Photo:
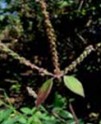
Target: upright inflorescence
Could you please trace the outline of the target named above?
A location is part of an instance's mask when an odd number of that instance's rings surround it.
[[[47,6],[44,0],[39,0],[40,5],[41,7],[42,13],[44,17],[44,21],[46,32],[48,39],[50,49],[51,57],[54,68],[54,72],[55,74],[59,74],[60,72],[59,62],[58,53],[56,47],[56,37],[55,32],[53,28],[50,20],[48,11],[47,10]]]

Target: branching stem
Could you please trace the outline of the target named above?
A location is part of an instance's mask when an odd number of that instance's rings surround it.
[[[36,65],[31,63],[30,61],[25,58],[20,56],[19,54],[8,48],[5,44],[0,42],[0,50],[6,53],[14,58],[14,59],[19,60],[19,62],[29,67],[33,70],[37,70],[39,73],[39,75],[44,76],[46,75],[50,76],[54,78],[58,78],[58,79],[65,75],[66,73],[67,75],[69,71],[71,71],[77,67],[77,65],[79,65],[92,51],[96,51],[100,46],[101,48],[101,43],[97,43],[94,48],[93,45],[91,45],[87,46],[81,55],[68,66],[62,71],[61,72],[60,74],[55,74],[51,72],[50,72],[47,70],[41,67],[37,66]]]

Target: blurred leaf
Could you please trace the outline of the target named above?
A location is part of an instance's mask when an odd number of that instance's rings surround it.
[[[61,110],[63,111],[60,111],[60,116],[65,119],[73,119],[73,117],[71,113],[65,110]]]
[[[54,113],[61,117],[65,119],[73,119],[73,117],[71,113],[62,108],[56,107],[58,108],[54,108],[53,110],[53,114]]]
[[[38,117],[35,112],[33,115],[28,118],[27,124],[42,124],[42,121],[40,119],[40,114]],[[42,117],[42,114],[41,115]]]
[[[39,91],[38,96],[36,102],[36,106],[38,106],[45,101],[49,94],[52,88],[53,84],[53,80],[51,79],[50,79],[46,81],[42,86]]]
[[[59,8],[63,8],[67,6],[68,6],[68,2],[64,1],[61,1],[57,4],[59,4]]]
[[[15,124],[15,121],[17,121],[13,118],[9,118],[2,123],[3,124]]]
[[[25,117],[21,116],[18,120],[19,123],[20,121],[20,124],[27,124],[27,119]]]
[[[6,119],[7,121],[7,119],[10,115],[12,112],[12,110],[11,109],[7,109],[5,110],[1,110],[0,113],[0,122],[1,122]]]
[[[6,17],[4,15],[0,15],[0,21],[4,21],[2,20]]]
[[[83,86],[82,85],[80,81],[74,77],[72,76],[64,76],[64,83],[67,88],[73,92],[83,97],[85,97],[84,92]]]
[[[31,124],[43,124],[41,120],[38,118],[34,118]],[[30,123],[29,122],[29,124],[30,124]]]
[[[27,115],[31,115],[32,114],[32,110],[31,109],[27,107],[24,107],[20,109],[21,111],[22,112]]]
[[[59,107],[63,108],[67,105],[67,101],[66,98],[57,93],[55,95],[54,102],[55,103],[53,103],[55,107]]]

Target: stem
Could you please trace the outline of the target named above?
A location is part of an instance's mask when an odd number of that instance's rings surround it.
[[[78,33],[77,34],[78,38],[84,43],[82,44],[87,44],[87,42],[83,37],[83,36]]]
[[[84,1],[85,0],[80,0],[80,3],[78,8],[79,12],[82,8]]]
[[[72,114],[75,121],[75,124],[79,124],[79,121],[76,115],[72,105],[73,104],[69,103],[69,108]]]

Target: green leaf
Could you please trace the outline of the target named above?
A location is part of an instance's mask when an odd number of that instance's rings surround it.
[[[3,21],[5,17],[6,16],[2,15],[0,17],[0,21]]]
[[[80,81],[74,77],[72,76],[64,76],[64,83],[67,88],[73,92],[83,97],[85,97],[84,92],[83,86],[82,85]]]
[[[15,122],[14,118],[9,118],[6,120],[4,120],[2,124],[15,124]]]
[[[27,119],[25,117],[21,116],[18,121],[19,122],[21,123],[19,124],[26,124],[27,123]]]
[[[27,115],[31,115],[32,114],[32,110],[31,109],[27,107],[23,107],[22,109],[21,107],[21,112],[22,112]]]
[[[36,102],[35,101],[36,106],[38,106],[45,101],[49,94],[52,88],[53,84],[53,80],[51,79],[50,79],[46,81],[41,87],[38,93],[38,96]]]
[[[54,107],[58,107],[63,108],[67,105],[67,99],[59,94],[57,93],[55,93],[54,104],[53,102]]]
[[[73,119],[73,117],[71,113],[67,111],[62,109],[59,114],[62,118],[67,119]]]
[[[73,117],[71,113],[63,109],[64,108],[56,107],[58,108],[54,108],[52,112],[55,113],[59,116],[65,119],[73,119]]]
[[[11,109],[7,109],[5,110],[1,110],[0,113],[0,122],[4,121],[2,120],[7,120],[10,115],[11,115],[12,111]]]
[[[64,1],[60,1],[58,4],[59,8],[61,8],[61,9],[69,5],[69,3],[65,1],[63,2]]]

